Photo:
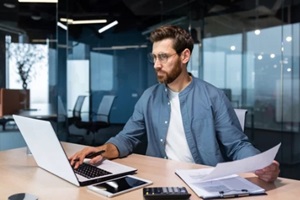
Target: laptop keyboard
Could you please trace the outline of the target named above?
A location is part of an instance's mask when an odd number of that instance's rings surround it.
[[[76,169],[74,169],[75,173],[76,173],[87,178],[94,178],[100,176],[111,174],[110,172],[104,170],[92,165],[84,163],[83,163]]]

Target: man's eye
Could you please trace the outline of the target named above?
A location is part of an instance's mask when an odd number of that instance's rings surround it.
[[[167,54],[161,54],[158,56],[162,59],[164,59],[168,58],[168,55]]]

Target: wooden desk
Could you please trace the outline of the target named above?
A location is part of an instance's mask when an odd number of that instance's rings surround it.
[[[6,200],[11,194],[25,192],[33,194],[39,197],[40,200],[54,200],[58,199],[83,200],[90,200],[109,199],[86,189],[86,187],[77,187],[55,176],[44,170],[37,167],[32,156],[26,154],[26,147],[0,152],[0,172],[1,176],[0,187],[0,199]],[[174,171],[179,168],[192,169],[194,168],[205,167],[200,165],[185,163],[134,154],[122,159],[117,159],[114,161],[134,167],[138,169],[136,176],[154,181],[153,186],[186,186],[189,191],[192,195],[190,199],[193,200],[199,199],[181,179],[175,175]],[[267,190],[268,195],[247,197],[243,198],[245,200],[283,200],[281,199],[294,200],[299,199],[300,195],[300,181],[282,178],[280,178],[273,184],[268,184],[259,180],[252,174],[244,174],[250,180],[263,187]],[[130,200],[138,200],[143,199],[142,194],[142,189],[133,191],[111,198],[113,200],[125,199]],[[63,143],[63,145],[68,154],[72,154],[83,147],[80,145],[67,143]]]

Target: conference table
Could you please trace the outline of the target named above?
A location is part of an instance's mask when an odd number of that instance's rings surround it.
[[[91,200],[108,199],[117,200],[121,199],[132,200],[136,200],[143,199],[142,192],[142,188],[111,198],[104,197],[87,189],[87,187],[78,187],[40,168],[36,164],[32,155],[28,155],[25,147],[0,152],[0,172],[1,176],[0,187],[0,199],[5,200],[13,194],[26,192],[35,195],[41,200]],[[185,186],[191,194],[190,200],[200,199],[175,173],[175,169],[198,169],[206,166],[169,160],[136,154],[132,154],[127,157],[113,160],[116,162],[121,163],[138,169],[136,176],[153,181],[152,187],[167,186]],[[283,178],[279,178],[273,183],[266,183],[260,180],[252,173],[241,174],[252,182],[266,189],[268,195],[250,196],[242,198],[246,200],[273,200],[280,199],[295,200],[300,198],[300,181]],[[76,144],[61,142],[68,155],[71,155],[85,146]],[[56,162],[54,160],[50,161],[48,162]]]
[[[54,107],[50,104],[34,104],[30,105],[31,109],[22,109],[18,111],[19,112],[14,114],[19,115],[20,115],[33,118],[47,120],[56,120],[58,116],[57,112]],[[11,113],[10,115],[1,116],[0,119],[0,125],[2,125],[2,129],[5,130],[8,122],[14,121],[14,120]]]
[[[43,119],[47,120],[52,119],[56,119],[57,117],[57,112],[55,107],[50,104],[32,104],[31,107],[31,109],[25,110],[20,110],[18,114],[19,115],[35,118],[39,119]]]

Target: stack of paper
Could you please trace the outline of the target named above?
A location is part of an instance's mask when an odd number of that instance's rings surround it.
[[[253,172],[256,170],[264,168],[272,163],[278,151],[280,144],[267,151],[263,153],[247,158],[240,160],[230,162],[220,163],[214,168],[190,169],[180,169],[176,170],[176,174],[200,197],[204,199],[215,198],[234,197],[250,195],[264,194],[265,190],[249,181],[237,175],[238,173]]]

